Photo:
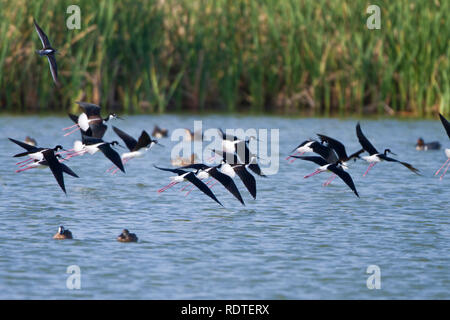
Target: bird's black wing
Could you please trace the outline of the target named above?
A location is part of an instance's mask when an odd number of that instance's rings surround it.
[[[416,174],[420,175],[419,172],[419,170],[411,165],[411,164],[397,160],[393,158],[387,156],[383,154],[382,154],[378,156],[384,160],[390,162],[396,162],[401,164]]]
[[[360,149],[360,150],[352,154],[348,157],[348,160],[354,159],[356,161],[357,158],[361,158],[358,156],[366,151],[364,149]]]
[[[322,142],[326,142],[330,148],[334,149],[334,150],[337,154],[338,155],[340,160],[344,160],[348,159],[348,158],[345,147],[341,142],[335,139],[321,134],[317,134],[321,141]]]
[[[296,158],[298,158],[299,159],[313,162],[319,165],[319,166],[323,166],[329,164],[324,158],[316,156],[290,156]]]
[[[334,173],[342,179],[351,189],[355,194],[355,195],[359,197],[359,195],[357,191],[353,181],[349,173],[346,172],[342,169],[337,167],[337,165],[333,164],[328,167],[328,170]]]
[[[245,205],[245,204],[239,191],[232,178],[227,175],[224,174],[217,169],[217,167],[215,167],[208,171],[208,172],[211,176],[212,177],[222,184],[233,196],[241,202],[241,204]]]
[[[222,206],[223,206],[219,200],[216,197],[209,187],[199,179],[196,177],[194,173],[190,172],[184,178],[193,184],[199,189],[215,201]]]
[[[37,32],[40,39],[42,43],[44,49],[45,48],[50,48],[51,46],[51,45],[47,36],[39,26],[34,18],[33,20],[36,31]]]
[[[64,173],[68,174],[74,177],[79,178],[79,176],[75,173],[66,165],[62,163],[60,163],[61,166]]]
[[[358,121],[356,128],[356,133],[359,141],[364,150],[368,152],[371,155],[377,154],[379,153],[376,149],[363,134],[360,125],[360,124]]]
[[[252,163],[248,165],[248,168],[251,170],[259,176],[263,177],[267,177],[267,176],[263,174],[261,169],[259,165],[256,163]]]
[[[123,131],[114,126],[113,125],[113,129],[118,136],[123,140],[129,150],[132,151],[134,150],[138,142],[132,137]]]
[[[450,139],[450,123],[449,121],[445,119],[443,115],[439,114],[440,119],[447,133]]]
[[[132,151],[136,151],[142,148],[149,146],[153,140],[151,138],[148,133],[144,130],[143,130],[135,146]]]
[[[256,181],[253,175],[252,175],[246,170],[245,165],[235,165],[237,166],[233,166],[233,168],[235,172],[243,182],[247,189],[253,197],[255,200],[256,198]]]
[[[69,114],[68,113],[69,118],[76,124],[78,124],[78,117],[77,115]]]
[[[55,155],[53,150],[52,149],[48,149],[43,152],[44,159],[45,159],[54,176],[62,190],[66,193],[66,191],[64,183],[63,172],[63,168],[58,160]]]
[[[97,138],[83,134],[82,135],[82,143],[86,145],[92,145],[104,142],[101,138]]]
[[[310,145],[314,152],[318,154],[323,158],[329,163],[334,163],[338,161],[339,159],[334,150],[330,147],[323,145],[318,142],[315,142]]]
[[[166,171],[178,174],[179,175],[181,175],[187,172],[188,171],[186,171],[179,169],[163,168],[159,167],[155,165],[154,166],[154,167],[160,170]]]
[[[180,169],[188,169],[201,170],[205,170],[211,167],[209,166],[201,163],[197,163],[195,164],[191,164],[177,168]]]
[[[118,167],[121,171],[125,173],[125,172],[121,157],[120,156],[115,150],[111,148],[110,144],[106,143],[98,146],[98,147],[106,157]]]
[[[55,84],[59,85],[57,70],[57,66],[56,61],[54,54],[48,54],[47,57],[49,64],[50,70]]]
[[[21,141],[16,140],[11,138],[8,138],[10,141],[15,143],[28,151],[28,152],[23,155],[25,155],[29,153],[30,152],[36,152],[40,150],[40,149],[34,146],[28,144]],[[18,156],[20,155],[15,155]]]
[[[98,105],[91,103],[77,101],[76,103],[82,108],[86,114],[88,118],[95,117],[101,117],[100,113],[101,113],[100,105],[99,107]]]
[[[90,135],[94,138],[102,139],[108,127],[102,122],[98,122],[96,123],[91,123],[90,122],[88,131],[90,131]]]

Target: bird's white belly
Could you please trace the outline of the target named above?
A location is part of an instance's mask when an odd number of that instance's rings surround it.
[[[375,154],[376,155],[366,156],[361,157],[366,161],[370,163],[376,163],[381,161],[381,159]]]
[[[222,140],[222,151],[229,153],[234,153],[235,151],[235,145],[232,141],[226,140]]]
[[[35,160],[38,160],[39,161],[43,159],[44,158],[42,153],[40,152],[35,152],[37,153],[33,153],[29,154],[29,157]]]
[[[101,144],[96,144],[94,145],[89,145],[84,147],[85,151],[86,151],[90,154],[92,155],[96,153],[99,149],[97,147]]]
[[[200,180],[206,179],[210,176],[209,175],[206,171],[201,171],[197,174],[197,178],[201,179]]]
[[[80,141],[78,140],[74,142],[74,144],[73,148],[75,152],[81,152],[84,148],[84,144]]]
[[[235,176],[235,172],[233,168],[228,164],[224,164],[223,166],[222,164],[221,171],[222,173],[227,175],[231,177],[232,178],[236,177]]]
[[[130,152],[122,154],[122,158],[123,160],[135,158],[140,158],[144,156],[144,152],[138,151],[133,151],[135,152]]]
[[[78,124],[80,128],[84,131],[87,131],[89,128],[89,121],[87,115],[84,113],[82,113],[78,118]]]
[[[445,149],[445,153],[448,158],[450,158],[450,149],[446,148],[448,149]]]

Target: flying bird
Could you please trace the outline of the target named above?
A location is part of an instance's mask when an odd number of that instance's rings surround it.
[[[58,51],[52,47],[49,40],[47,36],[41,28],[40,28],[35,19],[33,19],[35,29],[42,43],[44,49],[38,50],[35,51],[41,56],[46,56],[48,60],[51,73],[54,82],[58,87],[59,85],[57,70],[57,66],[55,57],[55,53]]]
[[[375,164],[381,162],[381,161],[396,162],[401,164],[413,172],[419,175],[419,170],[414,167],[408,163],[397,160],[388,156],[389,153],[394,154],[390,149],[385,149],[384,153],[379,153],[375,148],[364,135],[361,129],[359,121],[356,127],[356,133],[359,141],[364,150],[370,154],[370,156],[363,156],[362,158],[366,161],[370,163],[370,164],[363,176],[365,176]]]

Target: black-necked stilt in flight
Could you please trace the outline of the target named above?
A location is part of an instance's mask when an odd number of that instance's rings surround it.
[[[34,168],[44,168],[49,167],[62,190],[66,193],[63,176],[63,172],[77,178],[79,177],[68,167],[57,159],[62,157],[55,154],[53,149],[47,149],[42,151],[43,159],[39,160],[35,160],[32,164],[27,165],[25,168],[17,170],[16,172],[20,172]]]
[[[122,232],[117,238],[117,240],[120,242],[136,242],[138,241],[138,237],[134,233],[130,233],[129,230],[125,229],[124,228]]]
[[[101,110],[100,106],[92,103],[82,102],[75,102],[85,111],[78,116],[70,114],[69,113],[69,117],[75,122],[75,125],[62,129],[64,130],[68,130],[74,127],[76,127],[75,129],[65,134],[64,136],[67,136],[80,129],[89,133],[86,135],[96,138],[102,138],[107,128],[105,124],[108,121],[114,119],[122,119],[114,113],[110,113],[106,118],[101,118]]]
[[[32,146],[37,146],[37,144],[36,140],[28,136],[27,135],[24,141],[26,143]]]
[[[155,125],[152,134],[152,136],[158,139],[169,136],[168,135],[168,129],[163,129],[158,126],[158,125]]]
[[[43,49],[35,51],[41,56],[46,56],[48,60],[51,73],[53,80],[56,85],[59,85],[58,77],[57,72],[57,66],[55,57],[55,53],[57,52],[51,45],[49,40],[47,36],[39,26],[36,21],[37,20],[33,19],[34,25],[43,46]]]
[[[438,175],[440,171],[444,168],[444,167],[448,162],[448,164],[442,175],[440,177],[441,180],[445,175],[450,166],[450,148],[446,148],[445,150],[445,154],[447,157],[448,158],[444,164],[435,174],[436,175]],[[440,119],[450,139],[450,124],[448,120],[444,118],[444,116],[440,114],[439,115]]]
[[[61,225],[58,229],[58,231],[53,237],[53,239],[61,240],[64,239],[73,239],[73,238],[72,234],[70,230],[66,229],[62,226]]]
[[[195,186],[223,207],[221,203],[207,185],[200,180],[193,172],[180,169],[175,169],[163,168],[155,166],[155,168],[161,170],[175,173],[176,175],[169,178],[173,181],[166,186],[158,190],[159,193],[163,192],[169,188],[175,185],[184,181],[189,181]]]
[[[363,176],[365,176],[374,165],[379,162],[384,161],[392,162],[396,162],[401,164],[416,174],[420,171],[408,163],[397,160],[387,156],[389,152],[390,153],[396,155],[388,149],[385,149],[384,153],[379,153],[375,148],[364,135],[361,129],[359,121],[356,127],[356,133],[359,141],[364,150],[370,154],[370,156],[363,156],[362,158],[366,161],[370,163],[370,164]]]
[[[308,178],[322,172],[329,171],[338,176],[342,179],[355,194],[359,197],[359,195],[357,191],[353,181],[350,175],[342,169],[340,163],[330,163],[322,157],[316,156],[292,156],[300,159],[313,162],[320,166],[316,171],[304,177],[304,178]]]
[[[32,146],[27,143],[10,138],[7,138],[12,142],[13,142],[28,151],[14,155],[14,157],[19,157],[28,156],[29,158],[24,161],[22,161],[15,164],[17,165],[22,165],[19,167],[22,167],[31,162],[35,160],[39,161],[44,159],[43,155],[43,151],[50,149],[51,148],[45,148]],[[60,150],[64,150],[62,146],[60,145],[55,146],[52,150],[56,151]]]
[[[216,180],[220,183],[237,199],[241,202],[244,206],[245,204],[239,191],[233,180],[230,176],[223,173],[219,171],[220,165],[212,167],[204,164],[192,164],[177,168],[182,170],[187,169],[192,169],[196,170],[195,174],[201,181],[208,178],[212,178]],[[211,189],[215,183],[210,186]],[[207,185],[210,183],[208,182],[205,184]]]
[[[242,163],[246,164],[249,169],[259,176],[263,177],[267,177],[267,176],[263,174],[261,169],[258,163],[257,162],[258,156],[250,151],[249,144],[250,143],[252,139],[257,140],[255,137],[250,137],[249,139],[238,141],[235,145],[235,152],[238,156]]]
[[[434,150],[438,150],[441,148],[441,144],[437,141],[435,141],[427,143],[424,142],[423,138],[418,138],[416,145],[416,150],[421,151]]]
[[[116,166],[123,172],[126,173],[120,155],[111,147],[117,145],[121,145],[116,141],[106,142],[101,139],[86,136],[82,134],[82,143],[73,149],[76,151],[68,155],[67,159],[76,156],[85,155],[83,154],[88,153],[92,155],[99,151],[100,151]]]
[[[256,185],[256,181],[254,177],[246,168],[247,165],[239,162],[237,155],[233,153],[222,152],[212,149],[213,152],[222,157],[222,162],[217,166],[221,172],[233,178],[237,175],[241,180],[247,189],[254,199],[256,199],[256,192],[257,194]]]
[[[163,146],[156,140],[152,140],[151,138],[145,130],[143,130],[137,142],[133,137],[132,137],[123,131],[113,126],[113,129],[118,136],[123,140],[130,152],[123,153],[121,157],[123,165],[132,159],[137,158],[143,157],[146,151],[148,151],[153,145],[157,144]],[[114,167],[113,165],[108,171],[112,170]],[[113,171],[113,174],[117,172],[117,169]]]

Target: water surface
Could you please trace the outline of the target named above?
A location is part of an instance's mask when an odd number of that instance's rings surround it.
[[[46,117],[0,117],[0,293],[2,299],[249,299],[450,299],[449,246],[449,198],[450,174],[441,181],[433,175],[446,159],[443,151],[417,152],[413,146],[420,135],[426,140],[438,140],[449,148],[450,143],[439,121],[419,121],[373,120],[362,121],[363,131],[380,151],[387,147],[398,154],[396,158],[410,162],[421,170],[422,176],[415,175],[399,164],[380,163],[363,179],[366,163],[356,162],[350,170],[361,198],[357,198],[338,178],[328,188],[321,185],[330,176],[327,172],[305,180],[303,176],[314,171],[317,165],[299,161],[289,165],[284,159],[289,151],[305,139],[321,133],[336,137],[346,144],[350,153],[360,148],[355,135],[355,120],[295,119],[260,117],[239,117],[132,116],[114,124],[136,137],[143,128],[150,132],[156,123],[168,128],[193,127],[193,120],[203,120],[203,127],[280,129],[280,168],[278,174],[265,178],[257,178],[258,196],[253,201],[240,182],[236,181],[247,205],[243,207],[219,185],[212,188],[225,207],[220,207],[197,190],[185,197],[178,186],[160,195],[155,191],[167,183],[170,174],[154,169],[153,164],[168,166],[172,143],[169,138],[161,140],[165,148],[154,147],[144,158],[131,161],[126,167],[127,173],[113,176],[104,173],[111,163],[100,154],[72,159],[67,163],[81,178],[65,177],[67,197],[59,188],[49,170],[32,170],[18,174],[14,173],[17,158],[11,158],[22,149],[8,141],[7,137],[22,139],[29,134],[43,146],[61,144],[69,148],[79,134],[63,138],[61,128],[71,124],[68,118]],[[67,269],[71,264],[81,267],[81,290],[66,289]],[[381,270],[381,290],[369,290],[366,285],[368,265],[378,265]],[[139,242],[134,244],[118,243],[115,239],[124,227],[139,235]],[[73,231],[74,241],[56,241],[51,238],[61,224]],[[118,139],[110,128],[104,140]]]

